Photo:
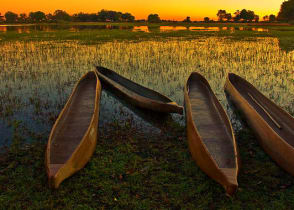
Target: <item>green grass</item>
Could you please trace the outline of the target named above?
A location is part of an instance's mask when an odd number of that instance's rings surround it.
[[[210,31],[187,31],[189,30],[163,32],[151,31],[151,33],[131,31],[132,30],[124,30],[114,29],[110,30],[106,29],[92,30],[84,30],[77,32],[73,32],[66,30],[59,30],[51,32],[41,31],[33,31],[29,33],[19,33],[12,31],[4,33],[0,33],[0,42],[17,40],[28,41],[59,41],[76,40],[86,44],[92,44],[103,41],[126,40],[130,40],[137,41],[146,40],[163,39],[175,37],[190,38],[194,38],[206,36],[211,36],[230,37],[236,39],[241,39],[251,37],[277,37],[281,42],[282,48],[286,50],[292,50],[294,41],[294,26],[288,25],[262,24],[231,23],[157,23],[82,23],[68,23],[65,25],[85,25],[91,26],[108,24],[114,26],[147,26],[153,28],[161,26],[182,26],[187,27],[191,26],[210,27],[238,27],[255,28],[260,27],[269,29],[269,32],[243,31],[236,31],[232,34],[229,30],[216,32]],[[56,25],[54,24],[42,24],[45,25]]]
[[[226,197],[223,188],[204,174],[196,165],[192,159],[188,149],[187,140],[185,136],[185,128],[173,122],[168,122],[161,128],[163,132],[151,139],[137,132],[136,127],[129,123],[124,126],[113,123],[100,130],[98,144],[94,155],[85,168],[62,183],[59,189],[51,191],[48,187],[44,164],[45,144],[37,143],[23,147],[12,147],[8,153],[0,159],[0,209],[45,209],[49,208],[60,209],[92,209],[96,208],[103,209],[152,209],[156,208],[165,209],[247,209],[265,208],[270,209],[287,209],[294,204],[294,181],[292,177],[277,166],[261,149],[252,133],[247,129],[240,131],[236,136],[240,150],[242,165],[238,180],[239,184],[239,190],[233,198]]]

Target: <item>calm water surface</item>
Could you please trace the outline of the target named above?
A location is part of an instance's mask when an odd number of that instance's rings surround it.
[[[10,32],[25,33],[30,33],[34,31],[54,32],[60,30],[65,30],[75,32],[86,30],[106,30],[104,29],[110,30],[114,29],[134,31],[148,32],[158,32],[179,31],[183,30],[198,31],[227,31],[227,30],[232,32],[237,31],[247,31],[268,32],[270,29],[259,27],[247,27],[241,26],[243,27],[200,27],[192,26],[188,27],[180,26],[160,26],[156,27],[152,26],[124,26],[102,25],[35,25],[0,25],[0,33]]]
[[[165,41],[151,41],[133,42],[129,41],[100,43],[95,45],[83,45],[75,41],[63,42],[20,42],[16,41],[1,43],[0,70],[0,145],[8,145],[13,141],[20,139],[27,141],[36,140],[46,140],[57,116],[63,107],[77,80],[85,73],[90,70],[94,70],[94,65],[100,65],[112,69],[126,77],[145,86],[156,90],[166,95],[181,105],[183,104],[183,88],[186,81],[191,72],[196,71],[204,75],[209,82],[216,95],[227,111],[235,129],[239,130],[241,126],[226,98],[223,89],[226,77],[228,72],[233,72],[245,78],[267,96],[294,116],[294,52],[286,52],[280,49],[279,42],[276,38],[253,38],[246,40],[236,41],[225,38],[203,37],[195,40],[172,39]],[[101,99],[99,128],[102,128],[112,122],[122,124],[133,123],[146,134],[151,136],[161,132],[161,122],[153,119],[153,114],[142,112],[129,106],[124,102],[119,100],[107,91],[103,91]],[[173,120],[182,124],[184,123],[184,116],[172,115]]]

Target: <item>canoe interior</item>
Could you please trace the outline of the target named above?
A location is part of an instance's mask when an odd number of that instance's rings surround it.
[[[137,94],[142,96],[148,98],[166,103],[172,102],[169,98],[152,90],[135,83],[130,80],[123,77],[111,70],[107,69],[103,67],[97,67],[97,71],[115,82]]]
[[[242,97],[246,99],[247,101],[258,113],[278,135],[286,141],[290,145],[294,148],[294,118],[287,113],[271,101],[261,93],[252,85],[248,82],[242,78],[234,74],[229,74],[229,80],[234,87],[235,87]],[[268,112],[271,116],[281,127],[281,129],[277,127],[277,125],[273,122],[269,116],[264,110],[264,109]],[[264,108],[263,110],[255,101],[256,101]]]
[[[64,114],[62,119],[59,122],[59,124],[55,131],[54,135],[51,142],[50,159],[50,164],[63,164],[69,159],[76,148],[79,144],[86,132],[91,122],[94,112],[95,105],[96,87],[97,82],[96,77],[93,73],[80,82],[72,99],[70,106]]]
[[[220,104],[217,105],[212,92],[207,83],[207,85],[200,76],[196,74],[192,74],[189,79],[187,83],[188,93],[190,100],[192,111],[192,115],[195,125],[200,136],[202,140],[212,157],[216,162],[219,168],[236,168],[235,154],[234,147],[232,132],[230,127],[228,127],[228,123],[219,109],[221,108]]]

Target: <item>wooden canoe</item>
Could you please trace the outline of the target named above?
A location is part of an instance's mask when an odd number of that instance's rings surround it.
[[[256,134],[262,147],[280,166],[294,176],[294,118],[289,114],[270,100],[260,92],[251,84],[244,79],[234,74],[230,73],[227,78],[225,86],[225,90],[230,96],[235,105],[243,112],[248,124]]]
[[[205,78],[194,71],[190,76],[185,86],[185,91],[184,89],[187,135],[189,148],[193,158],[197,164],[205,173],[224,187],[228,195],[234,194],[238,187],[237,178],[239,170],[239,159],[237,147],[232,127],[227,115],[223,108],[214,94],[209,84]]]
[[[134,105],[144,109],[148,109],[153,111],[167,113],[174,113],[183,114],[183,107],[178,105],[167,97],[155,91],[148,88],[142,86],[132,81],[121,76],[115,72],[111,70],[107,69],[103,67],[96,67],[99,78],[103,84],[105,84],[115,91],[119,96],[125,99],[130,103]]]
[[[96,72],[92,71],[86,74],[79,80],[74,89],[63,110],[62,110],[53,127],[50,134],[47,146],[45,161],[46,161],[46,168],[50,187],[54,188],[58,188],[61,182],[85,166],[90,159],[95,150],[97,141],[98,129],[99,106],[101,91],[101,85]]]

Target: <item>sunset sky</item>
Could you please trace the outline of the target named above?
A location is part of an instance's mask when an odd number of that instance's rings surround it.
[[[281,4],[285,0],[179,0],[149,0],[145,1],[131,0],[58,0],[43,1],[37,0],[1,0],[1,4],[0,11],[2,15],[7,11],[12,11],[16,13],[35,11],[39,10],[48,13],[52,13],[57,9],[65,10],[70,14],[81,12],[95,13],[103,9],[132,13],[137,19],[146,19],[149,13],[157,13],[163,19],[168,19],[183,20],[186,16],[190,16],[192,20],[202,20],[205,15],[216,20],[216,14],[218,9],[224,9],[228,12],[234,13],[238,9],[243,9],[243,8],[252,10],[262,18],[264,15],[277,14]],[[139,2],[145,2],[143,3],[137,3]]]

